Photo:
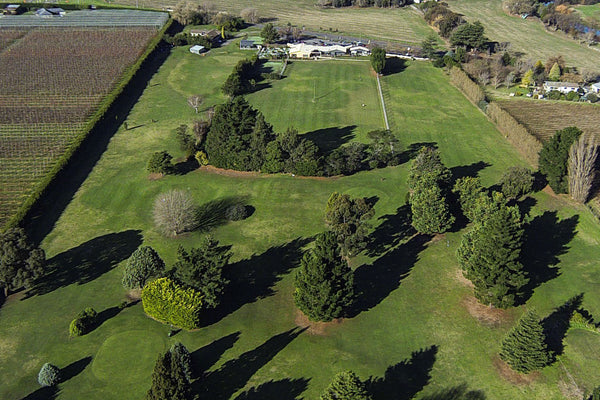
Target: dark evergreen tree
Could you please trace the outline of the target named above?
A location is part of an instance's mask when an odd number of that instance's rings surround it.
[[[35,279],[41,277],[44,272],[44,267],[46,263],[45,252],[40,248],[34,245],[30,242],[22,228],[12,228],[0,235],[0,287],[4,287],[4,295],[7,296],[9,292],[23,288],[29,289],[33,286]]]
[[[374,214],[374,210],[371,204],[369,204],[365,198],[358,198],[354,199],[347,195],[334,192],[328,200],[326,208],[325,222],[336,235],[341,251],[344,256],[354,256],[364,249],[366,245],[366,238],[369,227],[368,220],[372,218]]]
[[[450,37],[451,44],[454,46],[464,46],[467,48],[482,49],[487,41],[487,39],[484,34],[484,28],[481,22],[477,21],[473,23],[466,23],[459,26],[454,30]]]
[[[267,148],[268,143],[274,140],[274,136],[272,126],[266,122],[262,114],[258,113],[254,127],[250,139],[250,151],[252,155],[248,166],[250,170],[257,171],[261,170],[262,166],[266,160]]]
[[[178,250],[178,258],[171,272],[174,277],[181,283],[194,289],[203,295],[203,305],[208,308],[214,308],[219,304],[225,287],[229,282],[223,275],[223,269],[228,264],[231,254],[228,247],[224,246],[219,246],[219,242],[209,237],[205,237],[201,242],[199,248],[192,248],[188,253],[181,245]]]
[[[365,385],[353,371],[346,371],[337,374],[325,391],[320,397],[320,400],[371,400],[372,398],[368,392]]]
[[[277,30],[272,23],[267,23],[263,28],[261,31],[260,35],[267,44],[276,42],[279,38],[279,34]]]
[[[374,71],[378,74],[382,74],[384,70],[386,61],[386,51],[382,48],[376,47],[371,50],[370,60]]]
[[[444,193],[447,190],[451,179],[451,171],[442,163],[439,151],[435,148],[423,146],[419,151],[413,162],[409,172],[408,183],[409,190],[414,190],[415,187],[423,181],[427,181],[427,184],[437,184]]]
[[[400,153],[399,151],[400,143],[394,134],[388,130],[376,130],[368,133],[368,135],[371,141],[369,148],[370,152],[370,159],[372,167],[381,167],[389,165],[397,165],[399,162],[399,157]]]
[[[475,287],[475,296],[484,304],[489,304],[503,309],[514,305],[528,280],[522,265],[519,261],[522,243],[523,229],[520,214],[518,208],[501,205],[498,210],[494,211],[482,222],[477,223],[473,229],[464,235],[460,246],[457,251],[457,257],[466,277],[471,280]]]
[[[221,89],[224,94],[231,97],[238,96],[244,93],[245,89],[244,82],[241,76],[238,72],[233,72],[228,76]]]
[[[446,199],[443,195],[441,189],[435,184],[430,184],[425,181],[416,186],[410,196],[410,200],[412,219],[412,225],[418,232],[428,234],[442,233],[450,229],[455,220],[454,216],[450,212]]]
[[[171,346],[169,352],[171,353],[171,357],[180,365],[184,375],[188,383],[191,383],[193,376],[193,369],[191,356],[189,351],[182,343],[178,342]]]
[[[318,235],[315,242],[315,248],[306,252],[300,263],[300,268],[295,277],[295,288],[294,299],[297,306],[311,321],[329,321],[343,316],[348,307],[352,304],[353,296],[353,275],[352,271],[341,257],[335,233],[329,231]]]
[[[434,33],[430,33],[425,39],[422,43],[422,47],[423,55],[428,58],[431,59],[436,55],[436,49],[438,41],[437,35]]]
[[[265,162],[262,168],[264,172],[272,173],[283,172],[291,173],[308,176],[320,175],[321,171],[320,164],[319,151],[316,145],[310,140],[300,138],[296,129],[288,129],[287,131],[276,136],[275,140],[269,143],[266,147],[266,153]]]
[[[173,356],[169,350],[165,353],[160,355],[155,365],[152,375],[152,382],[151,387],[146,396],[146,400],[190,400],[195,398],[192,393],[190,384],[186,378],[181,366]]]
[[[549,140],[545,142],[539,154],[539,169],[541,173],[545,175],[548,182],[555,193],[568,193],[568,164],[569,150],[571,146],[579,137],[583,132],[575,127],[569,127],[564,129],[557,131],[555,135]]]
[[[516,371],[524,373],[528,373],[532,371],[541,369],[552,362],[552,356],[547,348],[543,328],[535,311],[529,309],[521,318],[503,340],[501,348],[500,357],[512,367]]]
[[[148,162],[147,167],[147,171],[151,173],[170,174],[173,170],[173,166],[171,162],[173,157],[166,151],[160,151],[152,154]]]
[[[122,284],[126,289],[143,288],[148,279],[162,275],[165,269],[165,265],[164,262],[153,248],[149,246],[141,246],[133,252],[133,253],[127,261],[122,280]]]
[[[480,182],[479,178],[473,177],[464,177],[457,180],[452,191],[457,197],[463,214],[472,222],[476,220],[473,213],[474,206],[478,198],[482,195],[487,196],[484,192],[484,190]]]

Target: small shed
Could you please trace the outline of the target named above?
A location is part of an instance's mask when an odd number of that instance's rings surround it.
[[[15,15],[20,14],[23,10],[23,8],[18,4],[9,4],[4,8],[3,13],[6,15]]]
[[[596,94],[600,93],[600,83],[595,83],[591,85],[591,91]]]
[[[55,8],[48,8],[47,10],[54,15],[63,16],[66,14],[65,10],[61,8],[57,7],[53,7]]]
[[[190,52],[196,54],[200,54],[206,51],[205,47],[200,45],[195,45],[191,47],[190,48]]]
[[[241,40],[240,43],[240,49],[243,50],[250,50],[257,49],[257,44],[251,40]]]

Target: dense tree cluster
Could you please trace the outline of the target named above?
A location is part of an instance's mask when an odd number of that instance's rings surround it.
[[[552,355],[547,348],[543,328],[535,311],[529,310],[522,316],[518,322],[507,335],[502,342],[500,357],[512,367],[516,371],[524,373],[528,373],[532,371],[541,369],[551,363],[552,359]]]
[[[449,39],[455,28],[466,22],[461,15],[451,11],[446,2],[426,2],[424,10],[425,11],[424,18],[429,24],[439,29],[439,34],[444,38]]]
[[[178,249],[178,254],[177,261],[170,272],[173,278],[177,280],[180,284],[193,289],[203,296],[203,307],[208,308],[214,308],[220,303],[225,287],[229,281],[223,277],[223,270],[228,264],[231,254],[228,247],[224,246],[220,246],[218,241],[208,237],[202,239],[199,247],[193,248],[187,251],[181,246]]]
[[[372,218],[374,214],[373,206],[368,202],[366,198],[352,198],[347,194],[341,194],[334,191],[328,200],[326,208],[325,222],[335,235],[340,247],[342,255],[349,257],[354,256],[364,249],[367,243],[367,235],[369,228],[368,220]]]
[[[207,50],[213,48],[213,42],[208,37],[199,35],[192,36],[191,34],[184,32],[179,32],[174,35],[164,34],[163,39],[166,43],[170,44],[173,46],[198,45],[204,46]]]
[[[323,232],[316,237],[314,248],[307,251],[302,258],[299,269],[295,278],[295,286],[294,299],[297,307],[312,321],[327,321],[344,316],[346,311],[351,305],[354,297],[353,286],[353,274],[347,263],[343,260],[340,253],[336,235],[332,232]]]
[[[0,285],[4,290],[4,295],[7,296],[10,291],[18,290],[22,288],[28,289],[32,287],[36,279],[42,276],[46,262],[45,254],[44,250],[34,245],[30,242],[22,228],[12,228],[0,235]]]
[[[570,127],[557,131],[555,135],[549,140],[544,143],[539,155],[539,171],[546,176],[548,183],[555,193],[567,193],[569,188],[568,177],[568,163],[569,151],[574,142],[580,137],[582,131],[575,127]]]
[[[451,213],[446,199],[451,176],[450,170],[442,164],[438,150],[428,147],[423,147],[419,152],[412,165],[409,173],[408,184],[410,195],[409,199],[412,213],[412,225],[419,232],[429,234],[445,232],[451,227],[455,219]]]
[[[223,93],[229,96],[236,96],[250,92],[259,76],[260,59],[255,55],[249,59],[240,60],[234,67],[233,71],[228,77],[222,87]]]

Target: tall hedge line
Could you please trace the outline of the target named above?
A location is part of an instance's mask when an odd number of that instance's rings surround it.
[[[111,105],[122,93],[149,55],[153,52],[160,42],[164,34],[171,24],[173,19],[169,19],[149,43],[145,51],[138,59],[135,63],[126,69],[118,83],[113,89],[102,101],[96,111],[92,116],[85,124],[83,130],[55,163],[53,167],[36,186],[33,192],[21,205],[13,217],[2,227],[2,231],[19,225],[31,209],[47,190],[58,175],[68,164],[71,158],[75,153],[96,125],[105,115],[109,110]]]
[[[200,324],[200,315],[202,308],[202,295],[198,292],[190,288],[183,288],[168,278],[160,278],[146,285],[142,291],[142,302],[144,310],[148,315],[160,321],[168,323],[188,330],[198,328]]]
[[[461,69],[457,67],[453,67],[450,71],[450,82],[460,90],[464,93],[464,94],[470,101],[476,105],[479,105],[481,102],[486,100],[485,92],[483,90],[477,83],[473,82],[465,72]]]
[[[487,115],[496,125],[499,130],[523,157],[537,170],[538,164],[539,153],[542,147],[542,143],[534,136],[530,134],[528,130],[507,112],[500,107],[497,103],[491,101],[486,110]]]

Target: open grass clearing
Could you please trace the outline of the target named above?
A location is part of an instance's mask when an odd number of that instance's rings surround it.
[[[457,0],[449,3],[452,10],[462,14],[471,22],[478,20],[484,25],[486,36],[491,40],[501,42],[511,42],[513,51],[524,53],[525,58],[531,57],[534,61],[541,60],[545,62],[550,56],[562,55],[568,66],[596,70],[600,62],[600,52],[595,49],[579,43],[560,31],[552,32],[546,30],[542,22],[537,19],[523,19],[517,16],[510,16],[502,10],[502,0]]]
[[[39,294],[24,300],[12,299],[0,310],[0,345],[11,350],[0,353],[0,398],[18,399],[37,390],[36,374],[46,360],[63,367],[83,359],[84,368],[60,386],[59,399],[107,399],[142,398],[150,383],[151,360],[177,340],[189,347],[198,366],[210,372],[195,388],[214,399],[239,398],[246,391],[262,399],[316,398],[337,371],[353,368],[363,380],[371,377],[377,387],[398,398],[447,398],[450,389],[481,390],[488,400],[543,398],[557,400],[563,398],[557,383],[562,371],[556,364],[522,387],[502,378],[494,365],[500,341],[522,309],[509,310],[499,324],[482,323],[465,307],[472,290],[459,278],[455,254],[462,232],[448,233],[429,242],[402,236],[408,164],[329,180],[298,179],[287,175],[231,177],[200,170],[150,181],[144,167],[151,152],[165,149],[180,157],[172,129],[197,117],[184,99],[194,92],[206,96],[205,106],[224,100],[217,89],[242,54],[233,45],[198,58],[183,48],[176,49],[152,80],[128,118],[140,127],[120,130],[42,245],[60,268]],[[195,332],[182,332],[168,339],[169,327],[145,317],[140,304],[122,310],[85,337],[68,339],[68,323],[84,307],[92,306],[99,311],[110,310],[128,295],[120,283],[124,260],[141,243],[153,246],[171,266],[178,246],[192,247],[203,234],[198,232],[166,241],[152,226],[150,208],[157,193],[173,188],[188,189],[200,205],[224,198],[243,196],[257,209],[249,219],[214,227],[210,233],[224,244],[233,244],[235,295],[227,298],[231,311],[216,322]],[[478,173],[487,186],[497,181],[505,167],[525,164],[484,116],[450,85],[442,71],[416,61],[382,79],[395,129],[404,146],[425,142],[438,144],[445,162],[457,176]],[[339,191],[357,196],[377,196],[372,251],[352,261],[365,292],[358,316],[326,327],[320,336],[296,330],[296,310],[292,302],[294,261],[307,239],[324,229],[323,211],[330,192]],[[546,262],[559,262],[559,276],[538,286],[528,304],[545,316],[575,294],[585,292],[584,307],[595,315],[600,313],[600,299],[595,295],[600,277],[597,267],[600,227],[586,209],[575,207],[563,199],[537,192],[531,214],[537,224],[535,253]],[[294,70],[289,77],[248,97],[274,125],[286,122],[277,109],[268,109],[268,95],[295,83]],[[573,372],[578,380],[591,388],[600,378],[595,360],[581,373]],[[129,371],[132,358],[148,369],[129,385],[117,385]],[[562,358],[577,361],[588,353],[587,347],[568,346]],[[289,122],[297,127],[307,123],[298,118]],[[142,331],[149,343],[138,344]]]

